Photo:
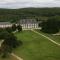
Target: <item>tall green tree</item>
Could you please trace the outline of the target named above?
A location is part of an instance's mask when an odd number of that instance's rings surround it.
[[[17,28],[18,32],[22,31],[22,27],[19,23],[19,25],[17,25]]]
[[[1,39],[5,40],[3,41],[1,46],[0,49],[0,54],[2,54],[2,57],[5,57],[10,54],[13,50],[14,49],[23,44],[22,43],[20,40],[17,40],[16,35],[15,37],[13,33],[6,32],[8,31],[2,31],[4,32],[0,33]]]
[[[52,17],[50,18],[45,22],[42,23],[42,31],[49,33],[55,33],[59,32],[58,21],[60,20],[55,19],[58,17]]]
[[[16,25],[14,23],[12,26],[12,30],[15,31],[16,31]]]

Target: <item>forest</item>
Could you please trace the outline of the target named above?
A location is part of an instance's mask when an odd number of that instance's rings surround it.
[[[3,8],[0,8],[0,23],[2,21],[3,22],[3,21],[16,22],[19,21],[20,19],[23,19],[23,18],[26,19],[26,18],[39,18],[40,20],[44,20],[45,19],[45,20],[50,17],[53,17],[53,16],[60,16],[60,8],[57,8],[57,7],[56,8],[20,8],[20,9],[3,9]],[[46,18],[46,19],[45,18]]]

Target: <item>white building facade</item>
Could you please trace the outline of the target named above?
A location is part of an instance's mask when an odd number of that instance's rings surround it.
[[[21,19],[19,23],[22,27],[23,29],[26,28],[28,29],[33,28],[39,28],[38,25],[38,21],[37,23],[36,19]]]
[[[18,23],[16,23],[16,25],[20,24],[22,27],[22,29],[33,29],[31,28],[36,29],[40,29],[39,24],[39,22],[35,19],[20,19]],[[12,27],[13,23],[7,22],[0,22],[0,28]]]
[[[0,28],[12,27],[11,26],[13,25],[9,22],[0,22]]]

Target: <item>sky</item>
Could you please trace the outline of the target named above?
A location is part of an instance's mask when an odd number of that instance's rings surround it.
[[[0,8],[12,8],[13,9],[20,8],[33,7],[60,7],[60,0],[0,0]]]

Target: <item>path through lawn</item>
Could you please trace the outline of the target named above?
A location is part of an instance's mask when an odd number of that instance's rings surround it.
[[[11,56],[15,57],[14,58],[14,59],[15,60],[24,60],[22,58],[18,56],[13,53],[11,53]],[[4,40],[1,40],[0,42],[0,46],[1,48],[1,44],[2,44]],[[0,60],[3,60],[3,58],[0,58]],[[6,57],[6,60],[7,60],[7,59]],[[9,59],[8,60],[10,59],[9,57]],[[12,59],[11,60],[13,59],[12,57]],[[4,59],[4,60],[5,60],[5,59]]]
[[[18,40],[21,40],[23,43],[23,45],[15,50],[14,52],[17,56],[21,57],[25,60],[60,60],[60,46],[58,46],[55,44],[51,42],[46,38],[40,35],[35,33],[36,32],[28,31],[24,31],[19,33],[18,32],[14,34],[17,36]]]
[[[18,60],[24,60],[22,58],[13,53],[12,54],[10,54]]]
[[[45,37],[46,38],[52,42],[53,43],[59,46],[60,46],[60,44],[56,42],[52,39],[38,32],[34,30],[31,30],[41,36]]]

